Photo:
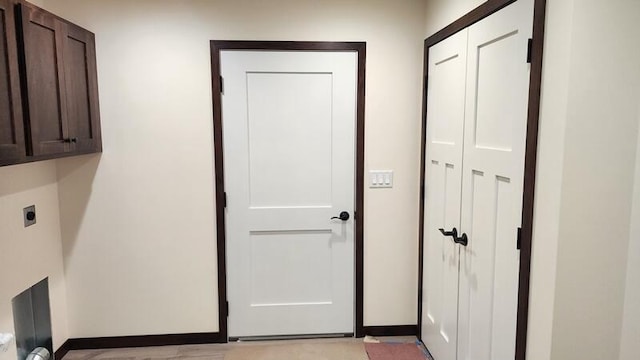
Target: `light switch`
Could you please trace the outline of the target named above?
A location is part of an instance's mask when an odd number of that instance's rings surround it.
[[[389,170],[373,170],[369,172],[370,178],[370,188],[393,188],[393,171]]]

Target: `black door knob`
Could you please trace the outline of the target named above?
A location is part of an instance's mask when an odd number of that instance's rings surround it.
[[[438,229],[444,236],[451,236],[454,242],[458,244],[460,244],[464,246],[468,246],[468,237],[466,233],[463,233],[461,237],[458,237],[458,233],[456,228],[455,227],[450,231],[446,231],[442,228]]]
[[[454,242],[461,245],[466,246],[464,247],[468,246],[468,237],[466,233],[463,233],[462,236],[454,239]]]
[[[349,220],[350,216],[348,212],[344,211],[342,211],[337,217],[333,217],[330,219],[338,219],[344,221],[345,221]]]

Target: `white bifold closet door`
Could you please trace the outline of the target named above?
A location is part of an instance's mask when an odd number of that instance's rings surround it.
[[[519,262],[518,235],[521,220],[530,65],[527,61],[528,40],[532,34],[533,0],[520,0],[429,49],[429,64],[427,129],[424,255],[423,340],[437,360],[512,360],[515,355]],[[465,233],[468,238],[468,246],[454,243],[452,237],[441,235],[439,227],[448,231],[455,227],[460,238]]]

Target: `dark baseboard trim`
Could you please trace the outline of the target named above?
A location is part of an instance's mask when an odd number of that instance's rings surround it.
[[[216,333],[197,333],[177,334],[155,335],[127,336],[90,338],[78,338],[68,339],[55,353],[55,359],[59,360],[68,352],[74,350],[102,349],[158,346],[203,344],[226,343],[227,339],[224,335],[217,331]]]
[[[69,340],[67,340],[55,351],[54,356],[54,360],[59,360],[63,358],[71,349],[70,348]]]
[[[418,332],[417,325],[395,325],[391,326],[365,326],[364,331],[365,335],[376,336],[417,336]]]

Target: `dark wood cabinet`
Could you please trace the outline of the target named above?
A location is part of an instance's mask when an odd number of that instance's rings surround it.
[[[101,139],[95,44],[95,34],[24,1],[18,0],[0,0],[0,166],[101,151]]]
[[[28,154],[37,157],[49,157],[53,155],[63,155],[96,152],[101,150],[94,34],[77,26],[62,20],[50,13],[31,5],[22,4],[21,9],[21,28],[23,56],[23,90],[27,127],[27,138],[30,145]]]
[[[18,65],[18,60],[13,3],[7,0],[0,0],[0,166],[11,164],[22,161],[26,155],[26,150],[24,136],[24,126],[22,114]]]

